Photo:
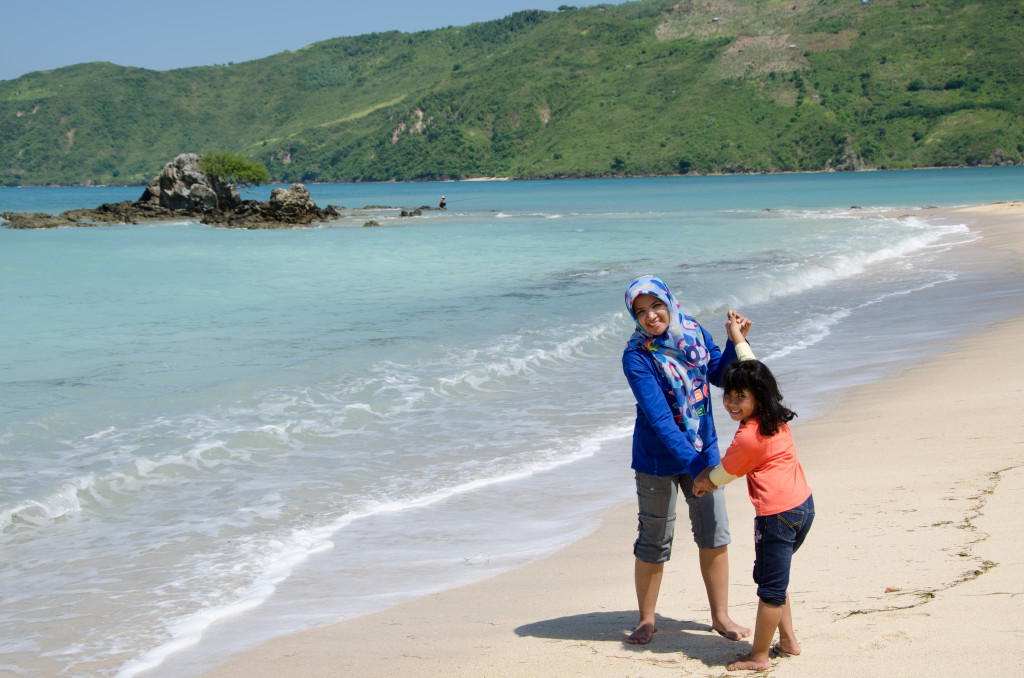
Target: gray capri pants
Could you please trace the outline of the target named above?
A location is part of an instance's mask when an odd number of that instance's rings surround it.
[[[669,560],[674,533],[677,495],[679,490],[683,492],[688,508],[694,540],[698,548],[717,548],[731,543],[723,487],[697,498],[692,492],[693,478],[688,474],[669,476],[655,476],[636,471],[635,475],[639,509],[638,537],[634,545],[634,554],[639,560],[650,563],[661,563]]]

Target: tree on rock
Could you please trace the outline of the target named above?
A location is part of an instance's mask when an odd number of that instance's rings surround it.
[[[244,155],[229,152],[205,153],[199,161],[199,169],[209,176],[224,182],[245,188],[257,186],[270,182],[269,172],[263,163],[248,160]]]

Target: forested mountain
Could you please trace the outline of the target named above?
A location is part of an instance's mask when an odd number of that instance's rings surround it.
[[[232,151],[265,162],[275,181],[374,181],[501,176],[524,177],[792,171],[1024,163],[1024,4],[1018,0],[643,0],[616,5],[520,12],[500,20],[409,34],[392,32],[333,39],[252,62],[158,72],[103,63],[80,64],[0,82],[0,184],[142,183],[153,177],[167,160],[182,152]]]

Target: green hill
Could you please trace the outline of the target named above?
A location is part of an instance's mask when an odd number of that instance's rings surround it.
[[[957,0],[644,0],[617,5],[519,12],[501,20],[410,34],[393,32],[334,39],[252,62],[158,72],[99,63],[82,64],[0,82],[0,184],[142,183],[152,178],[167,160],[181,152],[234,151],[265,163],[276,181],[404,180],[485,176],[546,177],[952,166],[1024,162],[1024,3]]]

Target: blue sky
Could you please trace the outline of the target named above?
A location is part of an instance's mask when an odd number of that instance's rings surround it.
[[[159,70],[253,60],[335,37],[393,30],[411,32],[497,19],[524,9],[555,10],[561,5],[619,4],[622,0],[572,2],[568,0],[306,0],[294,3],[263,0],[208,0],[191,3],[142,2],[123,0],[16,0],[4,3],[0,33],[0,80],[9,80],[29,72],[94,61]]]

